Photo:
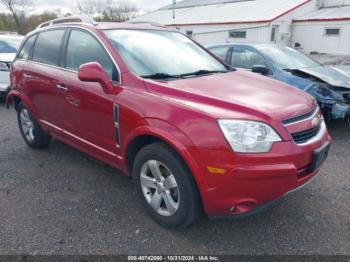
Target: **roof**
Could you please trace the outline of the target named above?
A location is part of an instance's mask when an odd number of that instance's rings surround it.
[[[230,43],[220,44],[205,46],[209,49],[217,47],[234,46],[244,46],[257,48],[270,47],[274,47],[278,48],[281,47],[276,44],[272,43],[241,43],[237,42],[239,43]]]
[[[308,14],[293,20],[295,22],[307,22],[328,21],[350,21],[350,6],[343,6],[345,7],[326,8],[320,9],[316,11],[309,13]]]
[[[271,22],[280,17],[312,1],[312,0],[257,0],[253,1],[228,2],[220,1],[220,4],[202,5],[182,8],[176,10],[176,18],[173,20],[172,9],[160,9],[145,15],[132,19],[132,21],[151,21],[169,26],[186,25],[207,25],[228,24],[251,23],[262,23]]]
[[[218,4],[234,2],[237,2],[252,1],[254,0],[184,0],[182,1],[178,1],[175,6],[175,9],[178,9],[188,7],[200,6]],[[159,9],[172,9],[173,7],[173,5],[171,4],[161,8]]]

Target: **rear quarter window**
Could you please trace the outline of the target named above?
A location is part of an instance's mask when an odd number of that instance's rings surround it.
[[[33,46],[35,40],[37,36],[38,35],[34,35],[30,37],[29,37],[26,41],[19,53],[17,57],[17,58],[21,59],[25,59],[25,60],[29,59],[30,52]]]
[[[60,29],[56,30],[52,30],[43,32],[39,34],[36,40],[33,52],[33,61],[34,61],[50,65],[55,65],[55,66],[59,64],[60,56],[61,44],[65,31],[64,29]]]

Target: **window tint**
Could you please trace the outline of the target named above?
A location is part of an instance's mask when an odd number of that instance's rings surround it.
[[[40,33],[36,41],[33,53],[33,60],[39,62],[51,65],[58,65],[59,63],[60,54],[60,50],[62,39],[64,35],[65,30],[50,30],[52,31],[48,31]]]
[[[210,51],[214,53],[215,55],[219,57],[224,61],[226,61],[226,57],[229,47],[230,46],[225,46],[221,47],[215,47],[210,49]]]
[[[90,62],[97,62],[101,64],[109,78],[114,81],[118,81],[118,75],[117,70],[114,64],[108,55],[106,51],[98,41],[91,35],[82,31],[78,30],[72,30],[70,36],[67,48],[66,59],[66,68],[77,71],[81,65]]]
[[[34,35],[27,39],[18,56],[19,59],[23,59],[27,60],[29,58],[30,52],[36,37],[36,35]]]
[[[263,65],[267,67],[269,67],[268,66],[260,55],[254,52],[244,48],[239,47],[235,47],[233,50],[232,56],[231,65],[235,67],[247,69],[251,69],[255,65]]]

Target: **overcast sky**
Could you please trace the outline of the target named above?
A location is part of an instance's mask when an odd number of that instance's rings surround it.
[[[33,11],[35,12],[39,12],[39,13],[46,10],[52,10],[61,9],[63,13],[69,12],[74,13],[76,13],[76,4],[77,0],[32,0],[34,7],[35,7]],[[127,1],[134,2],[141,10],[146,11],[153,10],[171,3],[173,1],[171,0],[123,0],[127,2]]]

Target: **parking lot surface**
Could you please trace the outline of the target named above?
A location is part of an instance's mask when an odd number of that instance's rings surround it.
[[[72,254],[76,255],[103,254],[282,254],[315,254],[319,255],[350,254],[350,127],[342,123],[333,123],[330,129],[334,142],[329,158],[319,176],[311,183],[299,191],[289,195],[264,212],[249,218],[225,220],[212,220],[204,218],[189,229],[180,232],[165,230],[154,223],[143,209],[134,192],[132,180],[100,162],[54,139],[49,148],[41,151],[33,150],[26,146],[20,135],[14,109],[8,110],[0,102],[0,254]]]

